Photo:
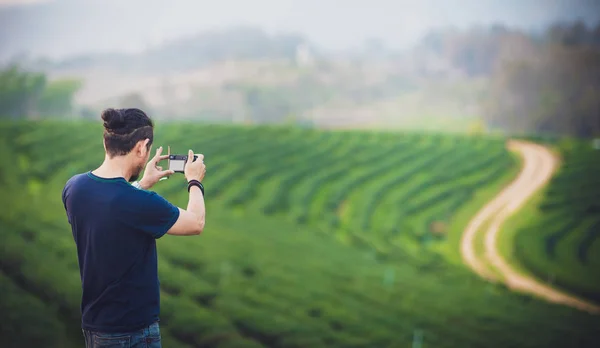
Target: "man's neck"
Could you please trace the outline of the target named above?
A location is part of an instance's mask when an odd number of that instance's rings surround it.
[[[95,175],[104,178],[111,178],[122,177],[128,181],[131,176],[130,170],[127,169],[126,161],[126,157],[117,157],[110,159],[106,157],[103,163],[95,170],[91,172]]]

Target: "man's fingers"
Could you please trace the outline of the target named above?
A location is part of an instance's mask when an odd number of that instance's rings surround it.
[[[187,162],[188,164],[193,162],[193,158],[194,154],[192,150],[190,150],[192,149],[188,150],[188,155]]]
[[[162,150],[162,146],[158,148],[157,147],[156,153],[154,157],[155,162],[156,162],[161,159],[162,155],[161,157]]]
[[[174,171],[172,170],[167,170],[161,171],[163,170],[159,171],[158,172],[158,177],[159,179],[164,177],[169,176],[174,174]]]

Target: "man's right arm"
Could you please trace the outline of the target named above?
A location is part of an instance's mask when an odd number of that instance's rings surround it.
[[[180,212],[178,219],[172,227],[167,232],[167,234],[174,235],[198,235],[202,233],[205,223],[205,209],[204,198],[200,188],[196,186],[191,186],[187,208],[186,210],[179,208]]]

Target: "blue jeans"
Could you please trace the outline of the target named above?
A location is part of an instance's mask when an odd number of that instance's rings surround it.
[[[131,332],[115,333],[106,333],[86,330],[82,329],[85,340],[86,348],[161,348],[161,340],[160,329],[157,321],[149,326],[139,330]]]

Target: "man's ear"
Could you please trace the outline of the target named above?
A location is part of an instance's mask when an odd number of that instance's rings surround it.
[[[135,152],[137,156],[141,157],[145,157],[146,153],[150,150],[146,148],[149,141],[149,139],[145,139],[143,140],[138,141],[135,147]]]
[[[150,139],[146,138],[141,143],[141,150],[142,150],[141,154],[143,157],[148,153],[149,153],[151,149],[150,148],[148,145]]]

